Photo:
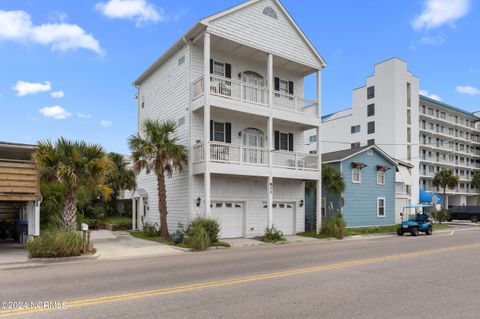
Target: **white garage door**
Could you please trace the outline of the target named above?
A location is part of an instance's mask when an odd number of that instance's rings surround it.
[[[293,235],[295,231],[295,225],[294,202],[273,202],[273,220],[272,222],[276,229],[282,231],[286,235]],[[264,211],[263,215],[268,219],[268,214],[267,205],[265,201],[263,207]],[[265,224],[267,224],[267,219],[265,219]]]
[[[220,231],[219,238],[235,238],[244,237],[244,203],[240,202],[230,202],[226,201],[224,202],[212,202],[212,217],[216,218],[220,224],[221,229]]]

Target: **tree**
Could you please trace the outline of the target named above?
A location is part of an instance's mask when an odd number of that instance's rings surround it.
[[[480,172],[475,172],[475,173],[472,179],[471,186],[477,189],[477,205],[480,206]]]
[[[162,122],[151,120],[146,120],[143,125],[143,132],[132,136],[128,139],[129,147],[132,153],[133,169],[137,173],[144,169],[148,173],[153,170],[157,178],[158,204],[160,215],[160,235],[165,239],[169,238],[167,219],[166,192],[165,175],[171,178],[174,171],[182,172],[187,160],[186,148],[182,145],[178,144],[178,139],[172,136],[176,129],[175,122],[171,121]]]
[[[135,189],[136,185],[136,178],[135,174],[132,169],[128,168],[128,163],[125,159],[123,155],[116,153],[112,152],[108,154],[109,159],[112,161],[113,165],[107,179],[109,185],[111,185],[112,190],[112,194],[110,198],[110,204],[114,205],[117,198],[120,194],[121,190],[131,190]]]
[[[342,176],[337,170],[330,166],[326,165],[322,165],[322,187],[323,191],[335,194],[339,194],[343,192],[345,188],[345,184]],[[313,215],[311,229],[315,229],[316,223],[317,196],[316,193],[316,181],[306,181],[306,193],[308,196],[313,195],[313,209],[312,207]]]
[[[436,187],[441,187],[442,189],[442,203],[443,209],[446,209],[446,197],[447,197],[446,193],[446,189],[448,188],[452,189],[456,187],[458,185],[459,181],[459,179],[457,175],[456,177],[451,169],[447,170],[443,170],[439,172],[436,173],[433,179],[433,185]]]
[[[111,189],[106,180],[107,172],[112,168],[112,162],[109,160],[101,146],[80,141],[70,141],[61,137],[54,144],[50,140],[44,141],[40,141],[35,148],[33,157],[40,169],[40,172],[43,180],[49,182],[56,182],[63,186],[64,190],[64,197],[60,223],[60,227],[65,230],[76,230],[76,223],[78,196],[79,189],[83,187],[100,197],[108,198],[111,193]]]

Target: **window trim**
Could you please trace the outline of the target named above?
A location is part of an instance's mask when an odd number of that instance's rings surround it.
[[[375,121],[371,121],[367,123],[367,134],[374,134],[375,132]],[[370,126],[371,123],[373,123],[373,129],[371,130],[369,126]]]
[[[289,141],[290,134],[293,134],[293,141],[292,141],[294,144],[294,134],[289,132],[282,131],[278,131],[279,133],[278,139],[279,137],[278,145],[279,149],[277,150],[283,151],[294,152],[289,150],[290,140]],[[287,139],[286,149],[282,149],[281,140],[281,138],[282,134],[286,135]]]
[[[382,197],[377,197],[377,218],[385,218],[386,216],[386,200],[384,196],[380,196]],[[379,207],[380,209],[379,201],[382,200],[383,200],[383,215],[380,215],[379,212]]]
[[[375,103],[371,103],[367,105],[367,117],[375,116]],[[371,107],[373,111],[371,112],[370,113],[370,109]]]
[[[213,64],[212,75],[217,76],[224,77],[225,79],[226,75],[226,65],[227,63],[223,61],[212,58],[213,62]],[[223,66],[223,74],[221,75],[215,73],[215,63],[222,64]]]
[[[381,170],[377,170],[376,178],[377,182],[377,185],[381,185],[384,186],[385,184],[386,175],[385,177],[385,171]],[[379,177],[381,176],[382,178],[382,182],[379,182]]]
[[[360,133],[361,131],[361,125],[354,125],[352,126],[351,127],[351,134],[353,134]]]
[[[361,184],[362,175],[361,173],[361,169],[359,168],[352,168],[352,183],[359,184]],[[354,174],[357,170],[358,172],[358,181],[354,180]]]
[[[225,122],[221,122],[213,121],[213,142],[217,142],[226,143],[226,124]],[[218,124],[222,124],[223,128],[223,140],[224,141],[216,140],[216,134],[214,133],[218,132],[215,130],[215,125]]]

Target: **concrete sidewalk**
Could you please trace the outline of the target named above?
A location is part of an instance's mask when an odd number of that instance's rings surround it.
[[[118,231],[98,230],[91,232],[91,237],[99,259],[112,259],[130,257],[164,256],[184,254],[183,250],[175,248],[171,246],[151,241],[139,239],[132,236],[127,231]]]

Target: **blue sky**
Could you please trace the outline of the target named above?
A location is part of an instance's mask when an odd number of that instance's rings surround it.
[[[137,130],[135,89],[132,85],[133,80],[199,19],[239,3],[239,0],[205,1],[119,0],[0,0],[0,140],[28,143],[34,143],[38,140],[62,136],[72,139],[81,139],[101,144],[109,151],[128,153],[126,138]],[[473,111],[480,110],[480,14],[475,2],[467,0],[373,0],[363,1],[351,0],[329,1],[303,0],[286,0],[281,1],[328,63],[323,73],[323,115],[351,106],[351,90],[364,84],[365,77],[372,74],[374,64],[392,57],[398,57],[408,62],[410,71],[420,78],[421,88],[427,94],[444,102]]]

